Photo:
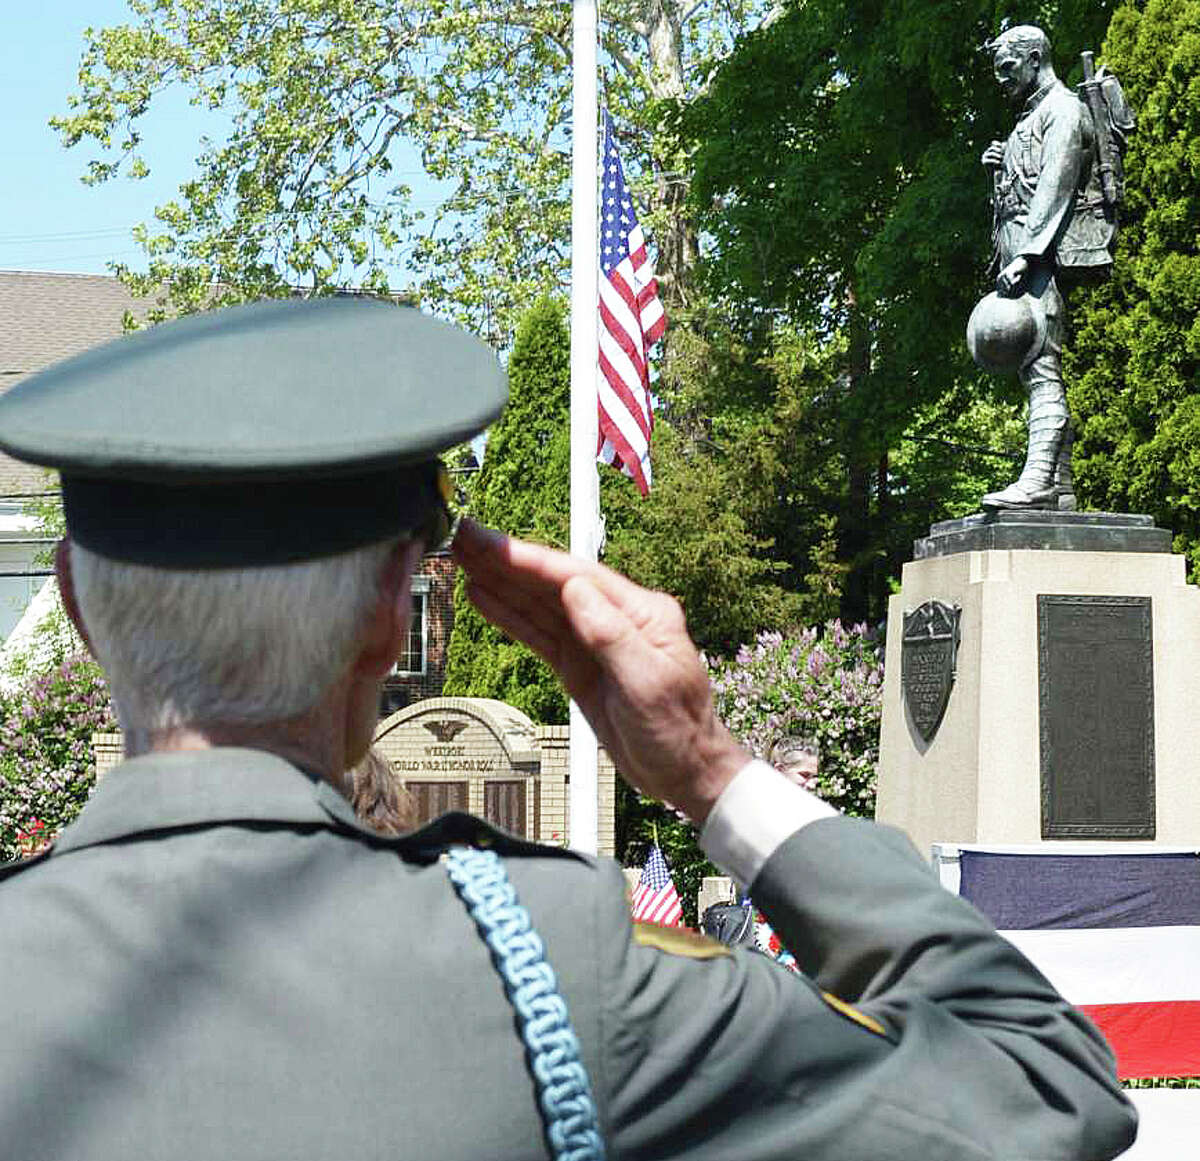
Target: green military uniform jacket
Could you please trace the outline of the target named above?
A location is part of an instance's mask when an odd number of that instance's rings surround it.
[[[833,1161],[1109,1158],[1131,1141],[1134,1116],[1115,1088],[1110,1054],[1091,1026],[965,903],[941,889],[901,835],[869,824],[833,818],[809,824],[774,853],[752,886],[755,899],[810,978],[795,976],[758,954],[634,933],[617,865],[517,842],[459,814],[398,840],[365,833],[334,790],[265,752],[229,750],[139,757],[110,772],[52,852],[0,880],[0,1140],[6,1161],[254,1160],[527,1161],[548,1155],[511,1009],[485,947],[436,858],[449,842],[474,839],[505,852],[509,875],[544,941],[580,1040],[610,1158]]]

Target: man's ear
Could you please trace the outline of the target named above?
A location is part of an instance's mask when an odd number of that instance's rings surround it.
[[[364,633],[363,643],[352,668],[359,677],[381,681],[393,668],[405,643],[411,619],[411,578],[422,556],[423,548],[419,540],[400,544],[385,564],[380,598]]]
[[[55,573],[64,610],[81,638],[89,653],[95,658],[95,652],[79,608],[74,586],[71,559],[71,539],[67,535],[58,542],[55,552]]]

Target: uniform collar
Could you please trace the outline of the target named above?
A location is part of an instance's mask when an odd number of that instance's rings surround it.
[[[208,750],[149,754],[127,760],[105,774],[79,817],[66,828],[54,845],[59,853],[148,832],[228,822],[270,821],[303,825],[330,824],[331,818],[321,787],[340,800],[340,796],[320,778],[262,750],[228,747]]]
[[[1027,99],[1023,108],[1022,116],[1029,114],[1035,109],[1056,86],[1059,83],[1057,78],[1036,89]]]
[[[353,834],[376,845],[390,847],[413,861],[433,861],[452,844],[492,848],[503,854],[537,854],[587,860],[573,851],[544,847],[512,836],[471,815],[457,812],[441,816],[420,829],[398,837],[381,836],[358,821],[349,802],[325,780],[273,754],[261,750],[229,747],[197,751],[148,754],[127,760],[105,774],[78,818],[64,830],[52,847],[54,855],[142,834],[232,823],[254,823],[301,827],[317,826]]]

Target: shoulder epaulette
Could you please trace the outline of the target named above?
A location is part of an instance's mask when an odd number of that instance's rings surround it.
[[[633,921],[633,940],[640,946],[652,948],[669,954],[694,959],[710,959],[733,955],[729,947],[707,935],[682,927],[667,927],[660,924],[641,921]]]

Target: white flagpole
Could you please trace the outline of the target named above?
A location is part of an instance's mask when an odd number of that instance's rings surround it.
[[[572,168],[571,371],[570,543],[572,554],[594,562],[598,552],[598,480],[596,462],[598,439],[597,365],[598,359],[597,123],[598,119],[597,78],[598,0],[573,0],[573,164]],[[596,737],[576,703],[571,701],[569,721],[569,846],[580,851],[596,855],[598,848],[598,757]]]

